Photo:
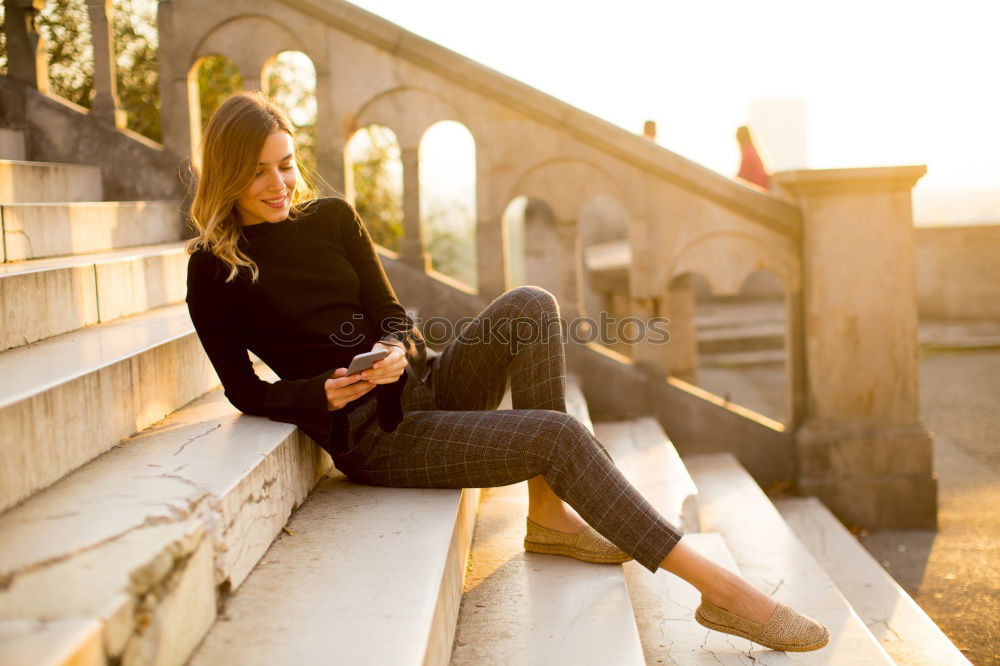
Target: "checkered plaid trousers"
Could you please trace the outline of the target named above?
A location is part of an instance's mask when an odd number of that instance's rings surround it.
[[[352,428],[350,449],[334,458],[335,465],[352,481],[377,486],[443,488],[474,488],[504,486],[542,475],[556,495],[573,507],[586,522],[652,572],[684,534],[666,519],[626,480],[605,448],[581,422],[565,412],[565,356],[559,330],[559,309],[553,294],[537,286],[513,288],[494,300],[436,357],[431,357],[422,382],[411,376],[403,390],[403,419],[392,433],[383,431],[372,414]],[[510,381],[513,410],[496,410]]]

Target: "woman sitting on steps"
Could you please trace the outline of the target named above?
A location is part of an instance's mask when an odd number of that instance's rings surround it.
[[[809,651],[828,644],[825,626],[775,601],[738,576],[700,556],[684,542],[682,532],[660,515],[622,475],[601,443],[578,420],[566,413],[564,349],[560,335],[512,348],[509,335],[483,335],[487,328],[500,333],[516,318],[527,317],[543,325],[558,320],[558,306],[552,294],[538,287],[517,287],[496,298],[437,357],[427,360],[423,339],[394,296],[366,228],[352,207],[340,198],[315,199],[296,156],[293,128],[283,112],[260,93],[240,93],[227,100],[212,116],[202,139],[200,175],[190,213],[198,235],[189,241],[187,303],[194,326],[232,404],[243,412],[297,425],[333,456],[334,463],[351,481],[372,485],[431,488],[497,487],[527,480],[529,500],[525,549],[599,563],[620,563],[633,558],[654,573],[661,567],[694,585],[703,596],[695,617],[703,626],[744,637],[777,650]],[[355,354],[382,349],[389,354],[368,370],[347,377],[347,367]],[[274,384],[260,380],[253,369],[246,351],[251,350],[282,378]],[[513,410],[495,411],[510,380]]]

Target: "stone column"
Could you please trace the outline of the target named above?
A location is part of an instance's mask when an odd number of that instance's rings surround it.
[[[403,170],[403,237],[400,244],[400,257],[403,262],[425,272],[429,270],[431,266],[430,256],[426,248],[420,214],[419,148],[401,148],[401,158]]]
[[[842,521],[869,527],[936,528],[937,484],[932,467],[932,438],[920,421],[917,382],[917,316],[914,236],[910,190],[927,169],[923,166],[783,172],[777,179],[795,196],[803,212],[803,335],[805,354],[805,392],[803,420],[796,433],[799,487],[803,492],[820,497]]]
[[[117,82],[112,31],[113,9],[111,0],[86,0],[91,30],[94,61],[94,81],[95,95],[90,113],[95,117],[116,127],[125,127],[126,117],[124,110],[120,109],[117,94]]]
[[[806,370],[806,355],[804,333],[803,297],[801,291],[786,291],[785,304],[786,330],[785,338],[786,348],[785,376],[786,384],[786,425],[789,430],[795,431],[805,418],[807,395]]]
[[[573,318],[585,315],[583,304],[582,263],[582,243],[577,220],[556,220],[555,228],[558,247],[558,257],[559,293],[557,294],[562,315],[569,321]],[[526,242],[531,242],[529,238]]]
[[[645,339],[632,346],[632,357],[636,366],[651,376],[663,379],[669,374],[669,367],[668,346],[673,344],[672,333],[667,327],[672,337],[666,344],[655,344]],[[661,296],[648,298],[631,298],[631,316],[646,322],[655,317],[663,316],[662,309],[665,298]]]
[[[316,145],[317,171],[322,180],[336,192],[346,193],[347,189],[345,174],[345,149],[347,137],[340,130],[340,124],[336,121],[335,110],[335,96],[330,75],[318,72],[316,88],[317,113],[316,118]],[[335,193],[324,189],[322,184],[317,184],[324,196]]]
[[[8,59],[7,68],[10,78],[42,91],[48,91],[48,65],[45,53],[44,44],[38,29],[37,16],[44,6],[46,0],[4,0],[6,45]]]
[[[173,0],[159,0],[157,12],[157,20],[159,36],[158,62],[159,72],[159,89],[161,101],[161,120],[164,147],[180,159],[186,158],[193,154],[191,108],[198,110],[197,95],[193,101],[189,99],[189,86],[188,75],[191,64],[177,50],[174,45],[174,29],[175,9]],[[197,93],[197,84],[193,88]]]
[[[663,316],[669,319],[668,330],[670,334],[670,339],[666,346],[666,356],[669,374],[690,383],[696,383],[698,354],[695,321],[695,293],[693,279],[689,272],[674,278],[669,284],[668,297],[664,303]]]

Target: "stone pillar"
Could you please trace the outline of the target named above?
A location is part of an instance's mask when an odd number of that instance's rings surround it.
[[[806,354],[804,334],[804,320],[802,291],[786,291],[785,304],[786,332],[785,336],[786,352],[785,372],[786,388],[786,427],[791,431],[795,431],[805,418],[807,394],[806,371]]]
[[[42,91],[48,91],[48,65],[45,53],[44,44],[38,29],[37,16],[44,6],[46,0],[4,0],[6,45],[8,58],[7,69],[10,78]]]
[[[917,382],[917,318],[915,257],[911,189],[926,170],[924,166],[783,172],[778,179],[795,196],[803,212],[803,336],[805,352],[805,395],[803,420],[796,433],[799,489],[819,497],[843,522],[871,527],[936,528],[937,482],[932,467],[932,438],[920,421]]]
[[[174,45],[174,34],[175,8],[173,0],[159,0],[157,18],[159,37],[158,61],[159,73],[159,87],[161,102],[161,120],[164,147],[180,159],[187,158],[193,153],[191,112],[193,108],[198,114],[197,120],[200,124],[200,113],[196,93],[193,100],[189,96],[190,90],[188,76],[191,65],[177,50]],[[196,81],[193,89],[197,93]]]
[[[577,317],[583,316],[584,312],[582,301],[583,296],[582,279],[582,247],[578,224],[576,220],[557,220],[555,226],[558,248],[558,261],[559,291],[557,295],[561,312],[568,322]],[[525,241],[531,243],[530,238]]]
[[[696,383],[698,354],[695,321],[695,293],[692,274],[686,273],[675,278],[669,283],[668,296],[664,304],[663,316],[669,319],[668,329],[671,338],[666,346],[666,357],[669,374],[690,383]]]
[[[403,172],[403,235],[400,245],[400,257],[403,262],[425,272],[431,268],[431,260],[426,248],[420,214],[419,148],[413,148],[401,148],[401,157]]]
[[[120,109],[117,94],[117,84],[112,31],[112,0],[86,0],[91,30],[94,61],[94,81],[95,95],[90,113],[94,117],[117,127],[125,127],[126,119],[124,110]]]
[[[653,377],[663,379],[669,374],[668,347],[673,344],[672,333],[668,328],[671,338],[666,344],[654,344],[647,339],[644,339],[632,346],[632,357],[636,366]],[[663,316],[663,305],[664,297],[654,297],[650,298],[631,298],[631,315],[645,322],[655,317]]]
[[[330,75],[326,73],[317,73],[316,96],[317,107],[316,124],[316,145],[317,171],[322,182],[317,183],[321,195],[331,195],[335,192],[346,194],[347,190],[344,155],[347,137],[339,130],[340,126],[335,117],[334,93]],[[334,190],[330,191],[324,187],[323,182]]]

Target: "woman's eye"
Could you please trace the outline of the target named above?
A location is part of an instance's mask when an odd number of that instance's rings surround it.
[[[294,168],[293,165],[287,165],[285,166],[280,166],[281,170],[288,171],[293,169]]]

